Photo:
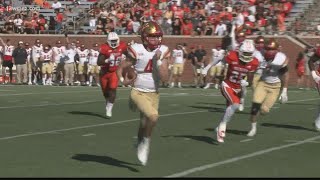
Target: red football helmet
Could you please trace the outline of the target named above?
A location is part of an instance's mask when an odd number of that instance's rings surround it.
[[[270,39],[267,41],[266,40],[265,47],[265,55],[264,55],[266,60],[269,61],[269,60],[273,60],[278,52],[279,44],[275,39],[272,38]]]
[[[265,43],[265,38],[262,36],[258,36],[255,40],[255,46],[258,51],[262,51],[260,50],[264,49]]]
[[[145,22],[140,29],[141,39],[144,45],[150,49],[153,50],[157,48],[161,45],[162,42],[163,32],[161,28],[156,22],[151,21],[149,22]]]

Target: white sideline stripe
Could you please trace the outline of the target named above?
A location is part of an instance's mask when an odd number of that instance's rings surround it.
[[[241,142],[248,142],[254,140],[252,139],[245,139],[243,140],[239,141]]]
[[[290,142],[288,143],[297,142],[301,142],[298,140],[286,140],[283,142]],[[319,141],[310,141],[307,143],[320,143]]]
[[[38,95],[49,94],[61,94],[70,93],[74,93],[89,92],[96,92],[101,90],[92,90],[90,91],[64,91],[50,92],[40,93],[42,92],[36,93],[31,93],[33,92],[28,93],[24,93],[8,94],[0,94],[0,96],[16,96],[31,95],[36,95],[40,94]]]
[[[233,158],[218,162],[200,166],[198,167],[187,170],[177,173],[168,176],[164,176],[168,178],[181,177],[194,173],[206,170],[212,168],[227,164],[239,161],[245,159],[261,155],[275,151],[280,150],[294,146],[296,146],[310,142],[314,141],[315,140],[320,139],[320,136],[314,136],[316,137],[309,138],[302,141],[297,142],[280,146],[270,148],[258,151],[248,154],[240,156],[235,157]]]
[[[3,91],[5,92],[10,91],[17,91],[15,90],[5,90],[1,89],[0,92]]]
[[[135,118],[137,119],[131,119],[120,121],[113,122],[107,123],[97,124],[84,126],[80,126],[71,128],[61,129],[48,131],[31,133],[17,135],[13,136],[1,137],[0,140],[5,140],[17,138],[22,137],[33,136],[37,135],[48,134],[52,133],[69,131],[74,130],[89,128],[95,127],[106,126],[117,124],[119,124],[136,121],[140,120],[140,118]],[[210,112],[206,110],[204,112],[204,110],[202,111],[197,111],[174,113],[160,115],[160,117],[174,116],[177,115],[193,114],[197,113]]]
[[[82,136],[86,137],[89,136],[93,136],[97,134],[91,133],[87,134],[82,135]]]

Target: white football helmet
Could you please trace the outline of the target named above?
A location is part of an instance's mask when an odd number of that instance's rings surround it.
[[[255,50],[255,46],[254,41],[250,39],[245,39],[247,40],[244,40],[239,49],[239,59],[244,62],[247,63],[252,61],[253,59],[253,54]]]
[[[116,35],[118,34],[114,32],[110,32],[107,37],[107,42],[108,44],[111,48],[115,48],[119,46],[120,40],[118,35]]]

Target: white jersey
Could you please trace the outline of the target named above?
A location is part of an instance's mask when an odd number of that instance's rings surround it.
[[[71,48],[72,49],[67,49],[64,51],[64,55],[68,57],[70,59],[66,60],[65,61],[66,64],[73,63],[74,62],[74,58],[76,54],[76,51],[75,50]]]
[[[90,50],[86,49],[82,51],[79,49],[76,50],[76,51],[79,56],[79,64],[83,65],[85,62],[88,62],[88,59],[89,51]]]
[[[225,50],[221,49],[220,50],[214,49],[212,49],[213,58],[211,59],[213,60],[217,59],[222,60],[224,58],[225,54]],[[214,66],[221,66],[223,65],[222,61],[220,61]]]
[[[255,50],[253,54],[253,58],[254,56],[257,60],[258,58],[259,64],[259,66],[256,72],[254,73],[261,75],[263,71],[263,69],[265,65],[265,59],[263,55],[262,55],[260,51],[256,50]]]
[[[32,47],[32,53],[33,61],[37,61],[40,56],[41,56],[41,52],[43,52],[43,48],[42,43],[39,47],[35,45]]]
[[[55,63],[60,63],[61,58],[64,56],[63,53],[65,50],[65,46],[60,46],[62,47],[53,47],[52,50],[54,55],[54,59]]]
[[[40,55],[41,59],[43,59],[44,62],[49,61],[53,60],[52,59],[52,56],[53,54],[51,50],[47,51],[49,52],[41,52],[41,57]]]
[[[26,49],[28,56],[27,57],[27,61],[30,62],[31,56],[31,54],[32,48],[28,48]]]
[[[90,50],[89,63],[91,65],[97,65],[98,55],[99,55],[99,51],[97,51],[92,49]]]
[[[156,50],[155,50],[151,52],[147,51],[142,44],[135,43],[128,48],[129,53],[131,53],[131,55],[137,59],[136,65],[135,66],[135,70],[136,70],[138,74],[134,84],[134,89],[144,92],[156,92],[155,82],[152,75],[152,58],[154,57]],[[164,45],[161,45],[159,49],[162,53],[161,55],[161,59],[166,58],[169,56],[170,52],[168,47]]]
[[[276,83],[281,82],[280,77],[279,79],[280,74],[279,70],[287,65],[285,62],[287,58],[285,54],[280,52],[278,52],[275,57],[274,60],[269,62],[265,61],[264,63],[265,64],[261,66],[264,67],[262,74],[261,79],[262,80],[267,83]]]
[[[184,54],[183,50],[174,49],[172,52],[172,56],[174,59],[174,63],[176,64],[180,64],[184,63],[184,61],[183,54]]]
[[[5,45],[4,48],[4,55],[11,56],[12,56],[14,48],[15,47],[11,45],[9,46]]]

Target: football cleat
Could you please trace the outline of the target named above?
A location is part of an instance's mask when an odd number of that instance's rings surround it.
[[[239,106],[239,111],[243,111],[244,109],[244,99],[241,98]]]
[[[138,159],[144,167],[146,165],[148,160],[149,150],[150,140],[148,138],[144,138],[138,145],[137,150],[137,155]]]
[[[226,136],[225,131],[226,133],[226,127],[227,126],[223,125],[220,124],[216,129],[217,137],[217,141],[221,143],[224,143],[224,137]]]
[[[210,87],[210,83],[207,83],[205,87],[202,88],[204,89],[209,89]]]
[[[112,111],[108,109],[106,109],[106,116],[107,118],[111,118],[112,116]]]
[[[256,128],[252,128],[248,133],[247,135],[248,137],[252,137],[256,135]]]

